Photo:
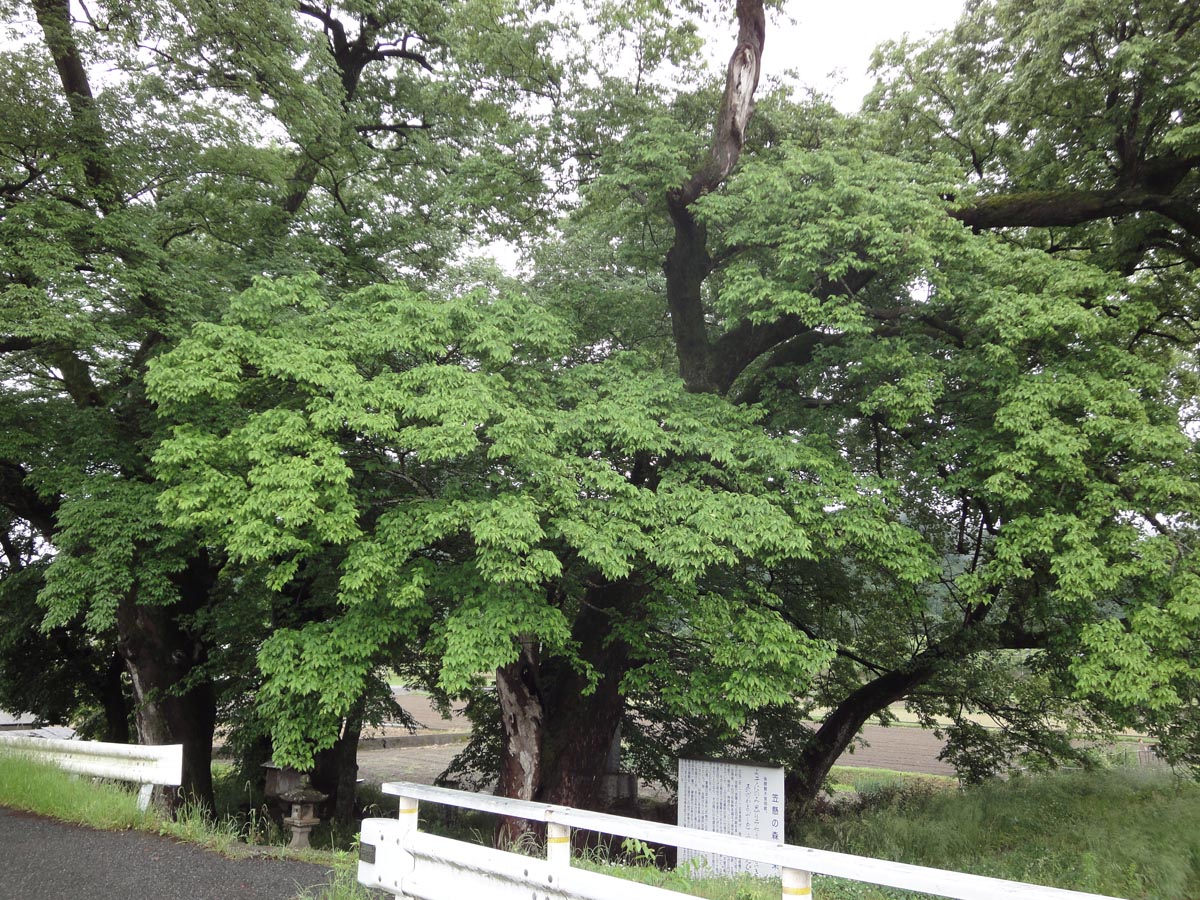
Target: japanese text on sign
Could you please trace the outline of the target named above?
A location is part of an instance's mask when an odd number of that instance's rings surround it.
[[[678,822],[680,826],[779,842],[783,841],[783,810],[784,770],[778,767],[738,762],[680,759],[679,764],[679,795]],[[777,867],[716,854],[693,851],[680,848],[678,865],[691,869],[694,874],[720,876],[745,872],[762,877],[778,876]]]

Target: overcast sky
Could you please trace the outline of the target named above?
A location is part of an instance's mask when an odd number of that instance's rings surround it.
[[[873,82],[866,70],[875,45],[889,39],[897,39],[906,33],[914,37],[953,26],[964,4],[963,0],[786,0],[782,15],[777,13],[770,16],[764,54],[764,72],[770,75],[780,75],[787,69],[797,70],[801,83],[833,95],[836,105],[845,112],[856,111]],[[729,41],[717,38],[709,41],[711,49],[727,59]],[[784,18],[795,19],[795,24],[787,23]]]

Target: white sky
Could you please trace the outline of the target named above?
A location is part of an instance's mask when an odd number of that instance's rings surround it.
[[[778,76],[791,69],[797,72],[800,83],[832,95],[838,108],[846,112],[855,112],[874,81],[867,73],[870,56],[876,45],[888,39],[898,39],[906,33],[914,37],[922,37],[932,31],[951,27],[957,21],[965,0],[790,0],[786,0],[782,13],[769,14],[764,55],[764,74]],[[723,41],[716,34],[708,41],[711,52],[726,57],[732,49],[728,37]]]

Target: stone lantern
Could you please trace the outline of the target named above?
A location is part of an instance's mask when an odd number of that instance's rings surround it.
[[[291,807],[291,815],[284,818],[283,822],[291,828],[291,836],[290,849],[306,849],[310,847],[310,832],[321,821],[315,814],[315,807],[327,799],[327,795],[314,789],[305,776],[297,787],[280,793],[279,799]]]

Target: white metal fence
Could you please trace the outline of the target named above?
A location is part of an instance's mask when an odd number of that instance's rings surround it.
[[[143,786],[139,794],[139,806],[145,809],[149,802],[152,789],[154,785],[179,786],[182,780],[183,745],[132,745],[98,742],[46,739],[0,734],[0,750],[8,750],[45,761],[71,772],[138,783]]]
[[[383,792],[399,797],[398,819],[366,819],[362,827],[358,879],[361,884],[415,900],[458,900],[465,897],[485,897],[489,900],[648,900],[667,900],[691,896],[571,867],[571,830],[577,829],[735,857],[781,867],[781,896],[786,900],[813,895],[813,875],[831,876],[960,900],[1115,900],[1095,895],[709,832],[618,816],[409,783],[384,783]],[[545,823],[548,832],[545,861],[424,833],[418,830],[418,804],[422,801],[471,809]]]

